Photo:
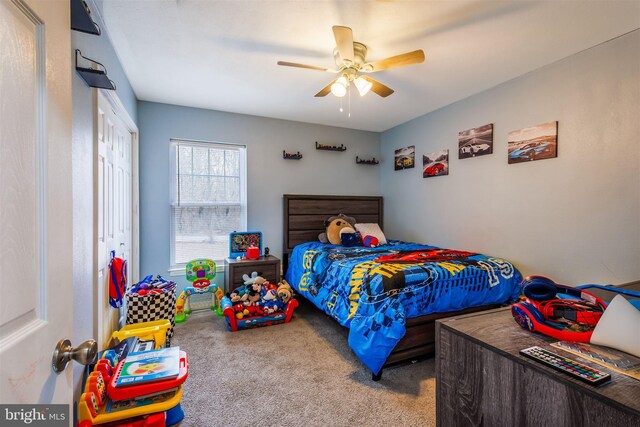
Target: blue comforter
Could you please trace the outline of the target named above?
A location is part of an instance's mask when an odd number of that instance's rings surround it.
[[[336,246],[313,241],[294,247],[285,279],[300,293],[343,325],[349,328],[349,345],[355,353],[375,374],[379,372],[388,356],[405,333],[405,319],[440,312],[454,311],[481,305],[507,303],[517,298],[522,277],[517,269],[507,261],[480,254],[442,249],[430,246],[390,240],[387,245],[374,248]]]

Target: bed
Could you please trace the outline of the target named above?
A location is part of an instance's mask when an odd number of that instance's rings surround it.
[[[372,223],[383,224],[383,198],[378,196],[341,196],[284,194],[284,220],[283,263],[286,279],[296,291],[349,330],[349,344],[353,351],[372,372],[374,381],[380,378],[384,367],[432,355],[435,349],[435,319],[494,308],[514,300],[519,294],[520,273],[512,264],[505,260],[481,254],[440,248],[428,245],[391,240],[385,245],[373,248],[336,246],[319,242],[318,234],[324,231],[323,220],[339,213],[355,217],[358,223]]]

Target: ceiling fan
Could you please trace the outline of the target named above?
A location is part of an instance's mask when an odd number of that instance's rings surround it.
[[[344,26],[333,26],[333,32],[336,42],[336,46],[334,50],[334,60],[338,69],[330,69],[322,67],[282,61],[277,61],[278,65],[316,70],[339,74],[339,77],[332,81],[315,95],[315,97],[324,97],[330,92],[339,97],[346,96],[347,88],[353,83],[362,97],[370,90],[382,97],[390,96],[394,91],[390,88],[370,77],[359,73],[371,73],[397,67],[419,63],[425,61],[425,56],[423,50],[417,50],[373,62],[366,62],[367,46],[361,43],[353,41],[352,29]]]

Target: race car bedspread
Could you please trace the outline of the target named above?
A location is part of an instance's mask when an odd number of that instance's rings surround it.
[[[390,240],[387,245],[374,248],[336,246],[319,242],[305,243],[294,247],[285,279],[300,293],[343,325],[349,328],[349,345],[359,358],[376,374],[400,339],[405,335],[405,319],[440,312],[455,311],[481,305],[506,303],[518,298],[521,273],[508,261],[480,254],[436,248],[437,247]]]

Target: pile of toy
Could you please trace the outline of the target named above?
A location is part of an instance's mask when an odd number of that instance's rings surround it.
[[[268,282],[265,278],[258,276],[257,272],[253,272],[251,276],[243,275],[244,284],[226,295],[233,305],[236,318],[240,319],[251,316],[261,316],[275,313],[277,311],[281,311],[293,296],[293,292],[291,286],[284,280],[275,285]]]
[[[185,416],[180,404],[183,384],[188,376],[188,361],[186,353],[177,347],[165,347],[166,333],[171,326],[169,320],[161,320],[133,325],[128,325],[113,334],[113,339],[120,342],[111,349],[106,350],[96,364],[87,367],[85,374],[86,382],[77,407],[78,427],[104,426],[115,427],[163,427],[177,425]]]
[[[227,294],[221,301],[223,312],[227,318],[227,323],[230,330],[242,329],[288,322],[292,316],[293,310],[299,304],[293,297],[293,291],[290,285],[284,280],[280,281],[277,285],[271,283],[254,271],[251,276],[245,274],[243,278],[245,283]]]
[[[175,292],[176,283],[165,279],[158,275],[154,278],[153,275],[148,275],[142,280],[132,286],[128,293],[130,295],[144,296],[149,295],[155,295],[170,292]]]

